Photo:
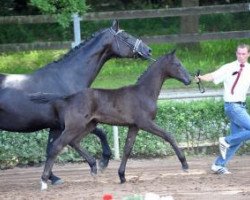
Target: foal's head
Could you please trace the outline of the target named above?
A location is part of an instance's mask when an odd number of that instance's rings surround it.
[[[150,58],[151,54],[151,48],[149,47],[143,42],[139,39],[127,33],[121,29],[119,29],[119,24],[117,20],[113,20],[113,24],[109,29],[110,36],[111,42],[110,47],[113,53],[116,57],[129,57],[127,58],[136,57],[142,57],[147,59]]]
[[[176,79],[182,82],[186,85],[189,85],[191,82],[190,76],[186,69],[185,68],[182,64],[180,60],[176,57],[175,52],[175,50],[165,56],[163,58],[162,62],[165,62],[164,67],[165,65],[165,76],[168,77]]]

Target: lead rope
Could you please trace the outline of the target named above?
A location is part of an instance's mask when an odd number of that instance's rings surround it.
[[[205,89],[200,79],[198,77],[199,80],[197,83],[199,91],[201,92],[199,93],[204,93],[205,91]],[[201,71],[202,70],[197,70],[195,77],[196,76],[197,77],[200,75]]]

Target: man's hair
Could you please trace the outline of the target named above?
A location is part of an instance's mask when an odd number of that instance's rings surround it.
[[[248,52],[250,52],[250,45],[244,44],[240,44],[237,46],[237,50],[239,48],[247,48]]]

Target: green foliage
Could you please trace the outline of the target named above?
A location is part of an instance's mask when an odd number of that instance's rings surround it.
[[[30,1],[32,5],[37,7],[45,14],[55,14],[57,19],[59,23],[60,24],[65,28],[69,26],[71,21],[72,17],[73,14],[77,13],[80,15],[84,14],[88,8],[88,7],[86,4],[85,0],[30,0]]]
[[[0,137],[0,167],[1,169],[13,167],[17,165],[18,164],[26,165],[27,164],[37,164],[43,161],[44,159],[45,151],[45,147],[47,143],[47,134],[44,133],[47,131],[42,131],[35,133],[26,134],[20,133],[11,133],[4,131],[2,131]]]
[[[144,197],[141,195],[140,195],[134,194],[136,195],[132,195],[122,198],[122,200],[144,200]]]

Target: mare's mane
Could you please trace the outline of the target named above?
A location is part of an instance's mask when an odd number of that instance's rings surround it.
[[[85,46],[86,43],[92,39],[99,36],[99,35],[107,30],[108,29],[102,29],[92,34],[91,35],[91,36],[86,39],[78,45],[71,49],[71,50],[58,60],[54,61],[55,62],[59,62],[64,60],[68,57],[75,54],[75,52],[84,46]]]
[[[92,39],[99,36],[101,34],[106,31],[107,31],[107,27],[106,29],[102,29],[92,34],[82,42],[78,45],[71,49],[65,54],[60,58],[59,59],[54,61],[39,69],[37,70],[41,71],[39,70],[44,70],[48,67],[56,63],[60,63],[62,62],[71,56],[75,55],[78,51],[79,49],[83,48],[86,44],[88,42]]]

